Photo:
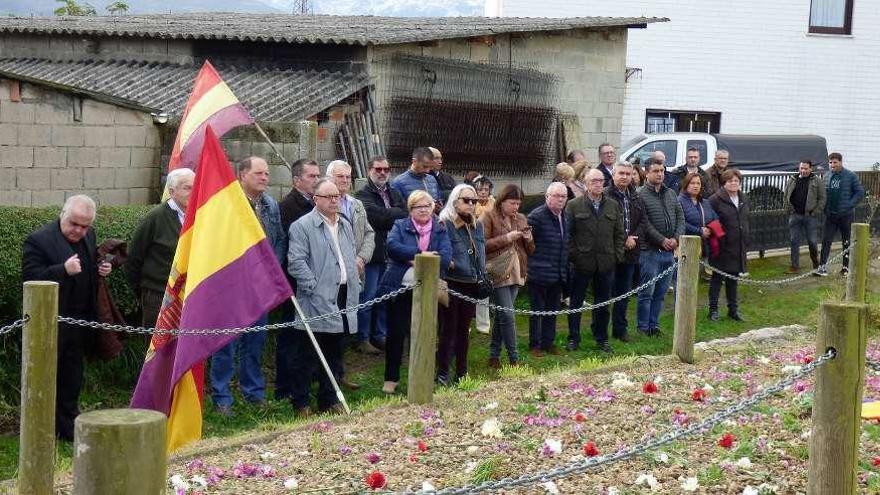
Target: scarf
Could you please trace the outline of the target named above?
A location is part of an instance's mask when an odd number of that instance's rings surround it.
[[[418,234],[418,246],[420,251],[424,252],[428,250],[433,223],[433,219],[429,219],[424,225],[420,225],[413,220],[411,222],[415,229]]]

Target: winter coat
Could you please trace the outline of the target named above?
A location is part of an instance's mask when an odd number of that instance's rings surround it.
[[[416,255],[421,253],[418,244],[418,235],[409,216],[395,221],[393,226],[387,237],[387,258],[386,268],[380,280],[377,296],[383,295],[398,289],[402,286],[402,281],[405,273],[411,267]],[[429,244],[427,251],[437,252],[440,257],[440,278],[445,277],[452,257],[452,250],[448,232],[444,223],[434,216]]]
[[[387,236],[395,221],[408,216],[405,202],[398,191],[388,185],[387,190],[391,207],[387,209],[377,186],[368,178],[366,185],[359,191],[355,195],[364,205],[369,223],[375,231],[375,246],[369,263],[385,263],[387,258],[386,251],[386,242]]]
[[[530,282],[546,286],[566,282],[568,277],[568,254],[569,232],[567,224],[567,214],[564,209],[560,214],[562,226],[559,219],[544,204],[531,211],[527,218],[528,223],[532,228],[532,234],[535,241],[535,249],[528,259],[527,275]]]
[[[391,182],[391,187],[398,191],[405,202],[407,201],[410,194],[416,190],[424,190],[429,193],[435,201],[442,201],[442,197],[437,180],[434,176],[428,173],[421,174],[417,174],[408,169],[396,177]]]
[[[521,231],[529,225],[526,218],[522,213],[517,213],[511,224],[511,228],[506,227],[498,207],[484,214],[479,220],[483,224],[486,241],[486,258],[488,262],[501,255],[508,247],[513,246],[519,261],[520,273],[523,278],[527,280],[528,268],[528,257],[535,252],[534,234],[530,240],[523,237],[516,241],[511,242],[506,235],[510,232],[516,230]],[[510,278],[512,265],[509,265],[507,272],[498,279],[492,280],[498,287],[503,286],[504,280]]]
[[[627,192],[629,200],[629,222],[624,221],[624,236],[640,236],[641,225],[645,218],[644,206],[640,199],[635,187],[631,186]],[[617,201],[622,214],[625,214],[623,193],[618,189],[612,184],[605,189],[606,196]],[[635,264],[639,262],[640,252],[638,241],[633,249],[625,249],[623,263],[630,264]]]
[[[471,283],[478,281],[478,275],[485,272],[485,241],[482,224],[475,221],[473,225],[467,225],[460,217],[452,221],[444,221],[449,235],[452,252],[452,262],[446,274],[446,280]],[[479,265],[474,266],[474,257]],[[477,251],[474,253],[474,246]]]
[[[825,214],[833,214],[844,215],[852,213],[855,208],[864,197],[865,191],[857,175],[849,169],[842,169],[838,174],[830,171],[824,175],[827,198],[832,194],[830,189],[832,181],[836,175],[840,175],[840,195],[836,211],[832,211],[832,206],[830,201],[826,201]]]
[[[738,193],[739,207],[734,206],[726,190],[720,189],[708,200],[717,214],[726,235],[719,240],[719,256],[710,259],[711,265],[729,274],[735,274],[747,272],[747,263],[746,254],[750,239],[750,233],[748,220],[749,214],[749,206],[747,196],[741,192]]]
[[[708,199],[701,199],[699,204],[694,204],[689,195],[685,193],[679,193],[679,201],[682,207],[685,224],[685,234],[702,237],[702,228],[707,227],[709,223],[718,218]],[[707,237],[703,242],[703,256],[711,255]]]
[[[639,237],[640,245],[642,250],[663,250],[662,244],[665,238],[678,239],[685,231],[683,212],[676,193],[664,185],[660,186],[659,193],[651,184],[647,184],[638,189],[639,196],[645,215],[645,220],[640,224],[641,230]]]
[[[582,273],[607,272],[614,269],[616,264],[623,261],[625,235],[623,229],[622,211],[617,202],[602,195],[598,212],[593,206],[591,199],[586,194],[568,203],[566,207],[568,229],[570,233],[569,244],[569,259],[577,272]]]
[[[824,210],[827,198],[826,193],[826,188],[821,178],[812,173],[809,177],[809,182],[804,211],[807,216],[819,216]],[[791,202],[791,197],[795,189],[799,174],[789,177],[785,187],[784,198],[786,212],[790,214],[795,212]]]

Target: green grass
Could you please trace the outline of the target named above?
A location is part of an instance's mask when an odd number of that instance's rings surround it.
[[[443,392],[456,394],[481,387],[497,380],[526,377],[559,369],[592,370],[603,366],[631,363],[638,355],[661,355],[670,353],[672,345],[672,298],[670,292],[660,322],[663,335],[659,338],[647,337],[631,331],[633,341],[627,344],[613,340],[615,355],[611,358],[599,352],[590,339],[589,328],[590,313],[585,313],[581,323],[583,339],[580,350],[537,359],[528,356],[528,318],[517,315],[518,345],[522,365],[494,370],[487,367],[489,336],[475,332],[471,334],[468,376],[455,387]],[[844,285],[836,275],[821,279],[811,277],[801,284],[794,286],[771,287],[739,286],[740,309],[747,322],[741,323],[723,317],[717,323],[707,320],[706,300],[707,284],[701,283],[696,340],[703,341],[736,335],[751,329],[797,323],[815,326],[819,301],[830,298],[839,298]],[[247,431],[259,431],[297,423],[292,407],[285,401],[270,401],[265,408],[254,407],[237,400],[232,418],[220,417],[208,404],[204,418],[204,437],[227,437]],[[110,363],[87,362],[86,383],[81,401],[83,410],[127,406],[136,376],[120,376],[124,367],[119,361]],[[347,362],[349,378],[362,384],[361,390],[346,392],[346,398],[353,409],[368,410],[389,403],[401,402],[400,395],[389,399],[382,394],[384,360],[380,357],[351,354]],[[16,434],[10,433],[0,437],[0,479],[15,477],[18,455],[18,439]],[[787,256],[751,261],[749,267],[753,278],[760,279],[782,278],[787,262]],[[270,344],[266,349],[267,381],[271,384],[274,378],[274,347]],[[62,444],[57,448],[60,468],[70,467],[70,445]],[[567,320],[561,316],[557,321],[558,331],[556,345],[562,348],[566,342]],[[137,351],[125,355],[123,359],[141,361],[144,355]],[[8,415],[0,420],[0,424],[17,424],[17,419]],[[403,369],[399,390],[405,391],[407,371]],[[630,323],[634,326],[635,300],[630,302]],[[522,293],[516,307],[528,307],[527,300]],[[722,308],[725,302],[722,290]]]

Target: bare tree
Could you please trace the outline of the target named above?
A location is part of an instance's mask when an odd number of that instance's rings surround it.
[[[292,5],[292,13],[296,15],[309,15],[314,13],[313,6],[311,0],[293,0]]]

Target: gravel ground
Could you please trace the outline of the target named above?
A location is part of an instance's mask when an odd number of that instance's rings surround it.
[[[298,429],[269,434],[243,444],[214,447],[170,463],[169,473],[181,487],[178,493],[266,494],[271,493],[354,493],[375,492],[366,485],[369,473],[380,472],[386,484],[374,493],[447,487],[550,469],[596,453],[606,454],[689,424],[731,405],[792,372],[813,358],[813,335],[802,329],[790,329],[760,342],[712,347],[693,366],[676,363],[670,358],[640,358],[611,370],[564,371],[542,376],[531,375],[527,368],[504,370],[508,377],[504,382],[486,383],[467,381],[454,390],[440,391],[431,407],[391,405],[353,416],[325,418]],[[534,486],[514,493],[634,494],[638,493],[791,494],[805,492],[813,381],[799,381],[786,391],[707,432],[638,457],[557,481],[553,486]],[[860,493],[880,493],[880,476],[872,464],[880,452],[880,426],[865,422],[861,445]],[[865,389],[865,398],[880,397],[880,377],[869,374]],[[877,342],[870,342],[870,358],[880,359]]]

